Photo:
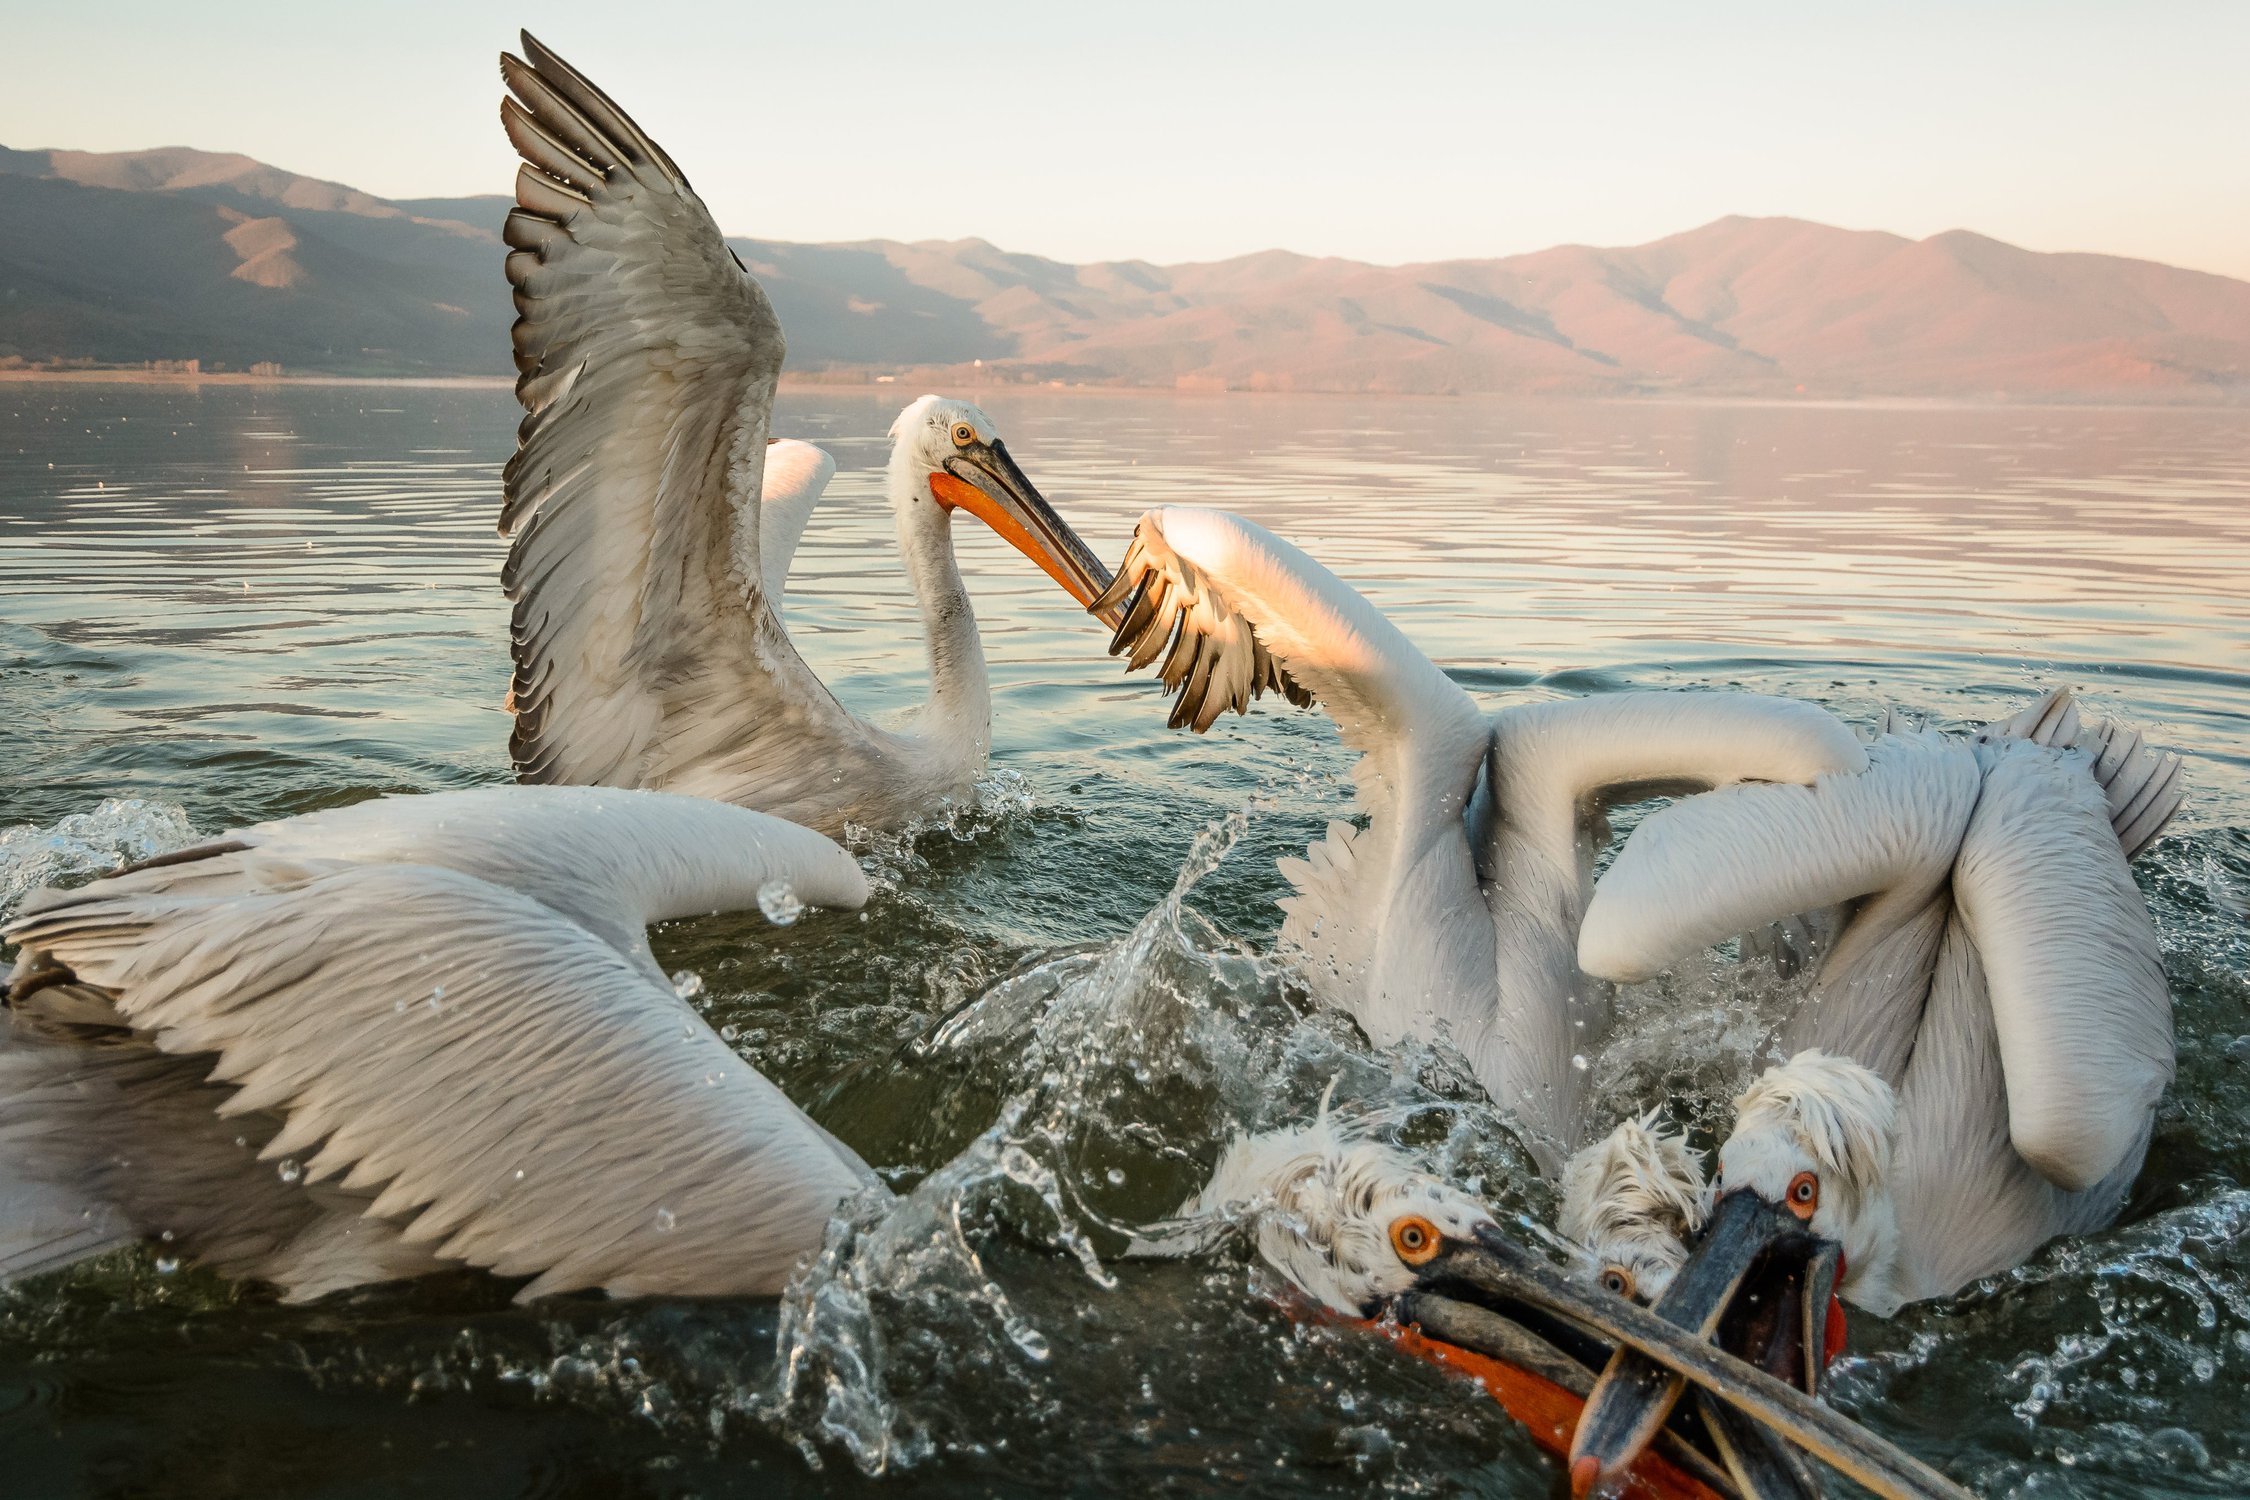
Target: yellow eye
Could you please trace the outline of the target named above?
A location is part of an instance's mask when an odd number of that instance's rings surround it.
[[[1434,1225],[1420,1216],[1408,1216],[1395,1221],[1390,1229],[1391,1242],[1400,1259],[1410,1266],[1420,1266],[1435,1258],[1442,1247],[1442,1237]]]
[[[1637,1280],[1631,1271],[1625,1267],[1612,1265],[1604,1268],[1599,1281],[1604,1290],[1623,1298],[1631,1299],[1637,1294]]]
[[[1820,1194],[1819,1179],[1813,1172],[1798,1172],[1789,1185],[1786,1195],[1786,1202],[1791,1212],[1801,1219],[1808,1220],[1817,1212]]]
[[[968,422],[955,423],[951,431],[951,438],[957,446],[965,447],[978,440],[975,428]]]

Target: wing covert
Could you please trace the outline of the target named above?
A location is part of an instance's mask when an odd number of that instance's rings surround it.
[[[773,395],[786,344],[767,296],[724,243],[717,226],[676,165],[608,96],[527,34],[524,59],[504,54],[502,124],[523,159],[504,233],[518,316],[512,334],[524,420],[505,474],[501,532],[513,539],[502,579],[512,606],[511,756],[523,781],[634,786],[683,785],[697,755],[716,743],[741,748],[778,724],[851,740],[860,729],[800,660],[766,600],[757,524]],[[682,718],[703,732],[691,738],[671,732]]]

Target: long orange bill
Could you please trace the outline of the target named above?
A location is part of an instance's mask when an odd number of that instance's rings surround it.
[[[941,505],[968,511],[1029,558],[1082,605],[1090,608],[1110,583],[1109,571],[1039,493],[1000,442],[971,444],[947,461],[946,468],[929,474],[930,490]]]

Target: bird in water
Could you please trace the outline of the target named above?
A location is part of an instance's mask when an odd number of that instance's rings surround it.
[[[1610,1134],[1580,1149],[1567,1163],[1559,1179],[1558,1232],[1584,1251],[1583,1277],[1607,1291],[1646,1304],[1659,1298],[1688,1256],[1688,1241],[1708,1216],[1710,1192],[1703,1164],[1684,1134],[1664,1127],[1661,1106],[1653,1106],[1639,1116],[1621,1121]]]
[[[990,526],[1083,603],[1107,585],[1107,572],[1022,473],[987,414],[966,403],[923,397],[895,424],[887,482],[901,553],[927,632],[931,696],[907,724],[885,729],[849,712],[799,657],[779,609],[789,559],[834,466],[811,444],[768,442],[785,340],[772,308],[674,162],[601,90],[526,33],[523,56],[503,55],[502,125],[523,159],[504,233],[518,316],[512,334],[524,420],[505,474],[501,528],[512,540],[502,579],[512,606],[511,754],[523,782],[656,788],[754,807],[833,835],[848,823],[892,828],[969,794],[989,754],[991,701],[981,640],[953,552],[953,514],[965,510]]]
[[[1655,1436],[1656,1453],[1632,1471],[1637,1494],[1658,1496],[1783,1494],[1767,1478],[1776,1467],[1796,1473],[1790,1446],[1811,1451],[1881,1496],[1958,1496],[1962,1493],[1924,1465],[1804,1396],[1651,1315],[1634,1299],[1569,1273],[1511,1239],[1480,1200],[1417,1168],[1404,1152],[1340,1123],[1325,1102],[1311,1123],[1236,1137],[1224,1150],[1208,1182],[1168,1220],[1144,1229],[1131,1254],[1195,1254],[1239,1230],[1294,1293],[1330,1315],[1368,1323],[1409,1353],[1476,1380],[1553,1453],[1566,1451],[1580,1405],[1615,1349],[1625,1348],[1698,1384],[1700,1425],[1681,1423]],[[1683,1144],[1639,1121],[1634,1132],[1590,1150],[1656,1151],[1645,1167],[1670,1174],[1693,1162]],[[1608,1171],[1584,1174],[1587,1191],[1616,1184]],[[1633,1227],[1614,1214],[1608,1222],[1631,1240]]]
[[[1229,512],[1170,506],[1144,514],[1115,579],[1096,603],[1117,617],[1112,649],[1134,670],[1153,665],[1176,698],[1171,723],[1200,730],[1269,691],[1322,707],[1360,758],[1353,775],[1363,827],[1340,820],[1282,871],[1291,883],[1279,940],[1317,997],[1351,1014],[1377,1046],[1442,1033],[1467,1057],[1491,1099],[1514,1114],[1541,1169],[1553,1174],[1589,1133],[1583,1062],[1611,1027],[1611,988],[1581,972],[1575,950],[1611,808],[1646,797],[1756,781],[1798,783],[1866,767],[1866,750],[1842,722],[1813,705],[1743,693],[1631,692],[1516,706],[1488,715],[1363,597],[1289,542]]]
[[[1826,936],[1810,990],[1782,1031],[1788,1057],[1744,1092],[1719,1157],[1712,1217],[1655,1308],[1779,1369],[1806,1365],[1831,1280],[1842,1298],[1882,1316],[2019,1264],[2049,1240],[2112,1223],[2139,1172],[2174,1060],[2171,1004],[2156,927],[2129,869],[2180,805],[2180,762],[2115,724],[2085,722],[2066,691],[1968,739],[1886,725],[1862,773],[1824,777],[1808,787],[1742,787],[1686,801],[1647,818],[1606,873],[1580,934],[1587,969],[1623,981],[1645,976],[1725,935],[1793,911],[1822,913]],[[1623,1465],[1678,1383],[1628,1359],[1608,1371],[1572,1451],[1594,1482]]]
[[[663,975],[645,941],[646,924],[778,899],[849,910],[869,893],[858,864],[826,838],[766,814],[662,793],[594,788],[499,787],[375,801],[252,827],[65,891],[36,892],[4,932],[19,949],[0,1038],[0,1282],[36,1274],[141,1238],[299,1302],[352,1286],[469,1266],[523,1281],[518,1300],[593,1287],[617,1296],[777,1293],[842,1199],[877,1185],[872,1172],[717,1036]]]

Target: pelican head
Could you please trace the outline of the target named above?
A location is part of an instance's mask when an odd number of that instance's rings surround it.
[[[1561,1181],[1563,1202],[1557,1228],[1588,1252],[1578,1276],[1611,1293],[1647,1304],[1661,1297],[1688,1256],[1688,1240],[1702,1226],[1709,1208],[1709,1190],[1701,1162],[1683,1134],[1662,1129],[1659,1110],[1653,1108],[1639,1118],[1622,1121],[1607,1137],[1578,1151],[1566,1165]]]
[[[1401,1342],[1408,1351],[1458,1370],[1462,1354],[1568,1385],[1587,1378],[1616,1355],[1652,1361],[1662,1370],[1711,1372],[1716,1355],[1697,1330],[1682,1328],[1629,1301],[1561,1274],[1544,1255],[1510,1239],[1479,1199],[1419,1170],[1401,1153],[1381,1143],[1351,1137],[1336,1127],[1325,1108],[1312,1124],[1235,1139],[1223,1155],[1208,1185],[1129,1253],[1183,1256],[1207,1249],[1236,1224],[1248,1223],[1261,1257],[1306,1295],[1348,1318],[1394,1318],[1421,1335]],[[1850,1424],[1815,1407],[1795,1412],[1755,1385],[1730,1383],[1724,1399],[1751,1421],[1771,1426],[1831,1462],[1843,1461],[1846,1447],[1870,1445]],[[1665,1173],[1684,1182],[1692,1173],[1692,1157],[1674,1156],[1642,1121]],[[1904,1494],[1863,1477],[1880,1495]],[[1863,1466],[1847,1470],[1857,1478],[1875,1472]]]
[[[1895,1092],[1878,1074],[1848,1059],[1811,1048],[1770,1069],[1735,1100],[1736,1126],[1720,1150],[1712,1208],[1695,1245],[1654,1304],[1654,1312],[1686,1330],[1716,1339],[1727,1351],[1808,1392],[1815,1392],[1825,1364],[1844,1343],[1838,1292],[1886,1312],[1897,1303],[1887,1292],[1898,1232],[1887,1181],[1898,1108]],[[1574,1488],[1580,1493],[1631,1463],[1665,1416],[1678,1389],[1625,1362],[1613,1362],[1588,1400],[1571,1452]]]
[[[892,426],[891,493],[902,510],[902,524],[915,529],[925,523],[915,509],[927,505],[932,520],[967,510],[1028,557],[1078,601],[1088,606],[1110,583],[1108,570],[1046,501],[1010,455],[989,415],[971,403],[927,394],[905,408]]]
[[[1248,1226],[1260,1256],[1295,1287],[1337,1313],[1374,1318],[1416,1283],[1417,1272],[1447,1240],[1470,1239],[1494,1220],[1478,1199],[1418,1169],[1401,1153],[1381,1142],[1349,1137],[1325,1110],[1311,1124],[1236,1137],[1222,1156],[1205,1188],[1182,1205],[1172,1231],[1148,1250],[1171,1244],[1192,1250],[1210,1242],[1196,1227],[1224,1221]]]

